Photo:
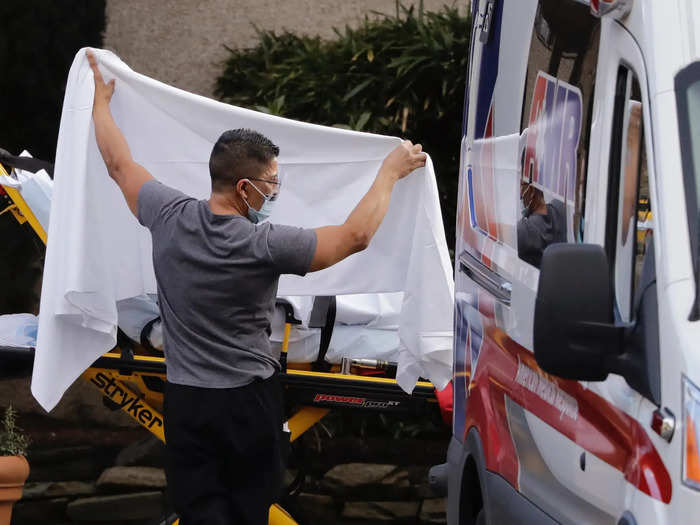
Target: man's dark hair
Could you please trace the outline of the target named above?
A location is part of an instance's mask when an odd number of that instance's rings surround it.
[[[241,179],[259,177],[269,162],[279,155],[279,147],[262,134],[249,129],[240,128],[226,131],[221,135],[214,145],[209,162],[209,167],[213,191],[221,191],[232,187]]]

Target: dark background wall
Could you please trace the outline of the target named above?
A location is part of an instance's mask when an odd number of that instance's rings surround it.
[[[77,49],[86,46],[101,47],[105,21],[105,0],[1,0],[0,5],[0,119],[0,147],[15,155],[26,149],[36,157],[53,162],[67,74]],[[41,273],[42,245],[35,242],[33,232],[27,227],[20,227],[10,213],[0,216],[0,314],[36,310],[38,295],[34,291]]]
[[[3,80],[0,87],[0,147],[16,154],[25,148],[30,150],[34,156],[53,161],[67,73],[77,50],[84,46],[101,46],[105,20],[105,0],[64,0],[56,1],[34,0],[3,0],[0,4],[0,18],[2,25],[0,43],[0,62]]]

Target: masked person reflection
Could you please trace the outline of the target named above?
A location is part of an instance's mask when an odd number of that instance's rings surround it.
[[[97,143],[108,171],[122,191],[130,210],[152,234],[153,260],[162,319],[167,373],[164,399],[166,450],[166,474],[170,495],[182,524],[263,525],[282,485],[281,441],[283,418],[282,390],[277,375],[281,365],[269,346],[269,335],[279,278],[283,274],[301,275],[326,268],[367,247],[385,216],[395,183],[427,162],[420,145],[405,141],[385,157],[373,184],[343,224],[309,229],[260,222],[267,219],[281,189],[277,157],[280,149],[262,134],[244,128],[224,132],[214,144],[209,161],[212,190],[209,200],[197,200],[156,181],[148,171],[133,160],[127,142],[112,118],[109,105],[115,86],[103,80],[93,55],[87,52],[95,83],[93,115]]]
[[[551,244],[567,241],[566,230],[566,221],[565,206],[563,202],[554,198],[550,203],[546,203],[542,191],[529,182],[522,182],[520,192],[523,209],[523,216],[519,221],[517,227],[517,244],[519,257],[535,267],[540,268],[543,251]]]

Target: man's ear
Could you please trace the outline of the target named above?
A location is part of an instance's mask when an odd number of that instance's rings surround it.
[[[247,191],[245,187],[246,187],[248,181],[244,179],[242,179],[238,181],[234,187],[236,191],[240,194],[242,192],[244,194],[244,198],[248,199],[247,198]]]

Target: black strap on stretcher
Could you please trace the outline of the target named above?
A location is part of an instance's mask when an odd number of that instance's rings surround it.
[[[318,356],[316,360],[312,365],[313,370],[319,372],[326,372],[330,370],[331,366],[325,359],[331,339],[336,316],[336,296],[316,296],[314,302],[310,316],[309,323],[309,328],[321,328],[321,336]]]
[[[17,168],[18,169],[35,173],[43,169],[53,178],[54,168],[54,164],[38,159],[30,157],[23,157],[11,155],[8,151],[0,148],[0,163],[7,167]]]
[[[121,328],[117,327],[117,344],[121,351],[121,359],[128,361],[133,361],[135,354],[132,342],[130,338],[123,332]],[[124,375],[129,375],[132,373],[127,369],[120,369],[119,372]]]
[[[150,341],[150,336],[152,331],[153,325],[162,319],[158,316],[146,323],[142,329],[140,335],[140,341],[141,345],[150,350],[156,352],[159,350],[155,349]]]

